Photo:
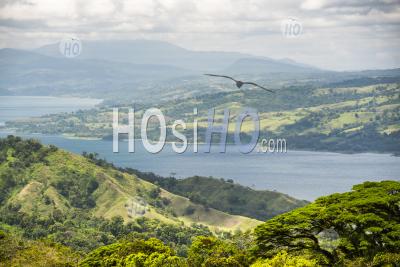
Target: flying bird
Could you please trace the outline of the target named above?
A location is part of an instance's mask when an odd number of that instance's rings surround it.
[[[275,93],[275,91],[268,89],[253,82],[245,82],[238,80],[235,79],[229,76],[223,75],[208,74],[204,74],[204,75],[216,77],[220,77],[229,79],[233,80],[236,84],[237,87],[240,88],[244,85],[246,84],[255,86],[260,88],[266,91],[273,93]]]

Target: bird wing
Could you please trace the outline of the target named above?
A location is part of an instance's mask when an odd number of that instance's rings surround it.
[[[253,82],[243,82],[243,84],[247,84],[256,86],[262,89],[272,93],[274,93],[276,92],[270,89],[268,89]]]
[[[209,76],[218,77],[227,78],[232,80],[236,82],[237,81],[233,78],[229,76],[223,75],[208,74],[203,74]]]

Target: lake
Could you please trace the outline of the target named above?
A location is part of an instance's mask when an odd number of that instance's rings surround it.
[[[260,153],[240,154],[235,146],[227,146],[227,153],[223,154],[217,152],[217,147],[210,153],[193,153],[190,147],[184,154],[175,154],[168,143],[162,153],[152,154],[144,150],[141,141],[137,141],[135,153],[127,153],[127,142],[120,142],[120,153],[112,153],[112,141],[98,140],[68,139],[61,136],[31,135],[21,135],[25,137],[34,137],[46,144],[52,144],[75,153],[90,152],[97,152],[102,157],[120,166],[136,168],[142,171],[150,171],[165,176],[171,175],[180,178],[197,175],[231,179],[238,183],[257,189],[266,189],[279,191],[301,199],[313,200],[318,197],[336,192],[342,192],[350,190],[353,185],[367,180],[376,181],[387,179],[400,180],[400,158],[385,154],[364,153],[360,154],[346,154],[322,152],[296,151],[289,151],[285,153]],[[10,96],[0,96],[0,122],[33,116],[38,116],[52,113],[67,112],[90,108],[102,101],[98,99],[54,97]],[[4,137],[7,133],[0,133]]]
[[[69,112],[91,108],[103,101],[99,99],[68,97],[33,96],[0,96],[0,125],[7,121],[20,119],[23,118],[63,112]]]
[[[197,175],[231,179],[238,183],[257,189],[266,189],[279,191],[301,199],[313,200],[317,197],[338,192],[350,191],[352,185],[368,181],[378,181],[387,179],[400,180],[400,157],[395,157],[388,154],[363,153],[359,154],[345,154],[324,152],[292,151],[285,153],[274,153],[266,154],[260,153],[240,154],[235,146],[227,146],[227,153],[223,154],[217,152],[217,147],[210,153],[195,153],[189,148],[184,154],[177,154],[173,152],[171,147],[168,143],[163,151],[157,154],[152,154],[144,150],[140,140],[136,140],[135,153],[127,153],[127,142],[120,142],[120,153],[112,153],[112,141],[96,140],[67,139],[60,136],[27,135],[23,137],[34,137],[47,144],[53,144],[64,149],[77,153],[84,151],[99,153],[100,157],[105,158],[119,166],[136,168],[142,171],[150,171],[167,177],[172,173],[179,178]]]

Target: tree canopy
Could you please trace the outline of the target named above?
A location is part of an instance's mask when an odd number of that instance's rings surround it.
[[[367,182],[354,186],[351,192],[336,194],[320,198],[313,203],[285,214],[276,217],[255,228],[256,244],[252,254],[256,257],[267,258],[282,250],[293,252],[311,253],[319,257],[322,263],[330,265],[349,259],[363,258],[372,260],[376,256],[382,253],[400,253],[400,183],[393,181],[385,181],[381,182]],[[325,232],[337,234],[328,242],[331,246],[326,246],[326,237]]]

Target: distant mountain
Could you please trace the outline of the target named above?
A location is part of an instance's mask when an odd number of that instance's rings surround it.
[[[279,72],[291,72],[293,76],[298,73],[307,73],[316,69],[289,59],[277,60],[262,58],[240,53],[228,52],[217,52],[191,51],[166,42],[143,40],[132,40],[130,41],[83,41],[82,53],[77,58],[65,58],[59,51],[59,44],[50,44],[31,51],[6,48],[0,50],[0,87],[16,95],[69,95],[91,97],[101,97],[105,99],[129,99],[138,102],[157,102],[154,96],[158,96],[158,99],[168,99],[186,96],[199,95],[226,89],[211,86],[202,76],[204,72],[215,71],[233,73],[259,73],[263,74]]]
[[[241,79],[263,80],[263,84],[267,83],[270,87],[295,86],[301,85],[310,86],[325,86],[329,84],[349,81],[355,84],[360,84],[359,78],[370,77],[380,82],[392,82],[398,80],[398,70],[374,70],[359,72],[337,72],[321,70],[317,68],[285,58],[277,60],[264,57],[258,57],[246,54],[230,52],[219,52],[191,51],[166,42],[145,40],[131,40],[129,41],[83,41],[82,53],[77,58],[66,58],[61,55],[58,44],[47,45],[31,51],[12,49],[0,49],[0,88],[16,95],[67,95],[91,97],[100,97],[104,99],[120,101],[151,103],[212,93],[235,90],[234,86],[225,86],[220,79],[211,79],[204,77],[202,73],[211,72],[232,75]],[[389,78],[380,79],[380,76]]]
[[[247,54],[232,52],[208,51],[192,51],[166,42],[147,40],[122,40],[118,41],[82,41],[82,52],[79,56],[80,59],[96,59],[119,62],[126,62],[138,64],[155,64],[172,65],[181,68],[202,71],[213,71],[225,69],[232,65],[242,64],[246,63],[250,69],[246,68],[240,68],[239,71],[244,70],[249,71],[254,69],[260,71],[259,64],[270,64],[267,72],[274,72],[273,68],[278,68],[274,71],[281,72],[297,72],[301,69],[309,70],[313,68],[304,64],[298,63],[290,59],[275,60],[263,57],[258,57]],[[42,54],[50,56],[61,57],[57,43],[40,47],[35,51]],[[251,66],[251,64],[256,64],[256,66]]]
[[[282,60],[276,60],[265,58],[243,58],[236,61],[224,70],[228,73],[237,74],[255,74],[278,73],[310,73],[323,72],[319,69],[303,64],[295,62],[296,61],[286,59]]]
[[[0,87],[8,90],[17,94],[34,95],[58,95],[63,94],[85,96],[101,96],[124,94],[128,91],[132,95],[132,91],[136,91],[138,98],[141,94],[137,88],[140,83],[142,85],[151,82],[155,82],[183,76],[191,73],[173,66],[161,65],[138,64],[118,62],[113,62],[97,59],[89,59],[53,57],[29,51],[13,49],[0,49]]]
[[[97,59],[118,62],[122,62],[138,64],[152,64],[171,65],[181,68],[195,70],[199,71],[223,69],[237,60],[244,57],[250,57],[250,55],[232,52],[220,52],[192,51],[166,42],[146,40],[127,40],[113,41],[82,41],[82,52],[79,56],[80,59]],[[59,43],[39,47],[35,52],[50,56],[57,57],[62,56],[59,51]]]
[[[0,96],[8,96],[13,95],[13,93],[6,89],[1,89],[0,87]]]

